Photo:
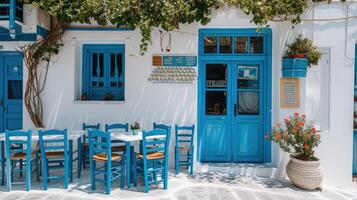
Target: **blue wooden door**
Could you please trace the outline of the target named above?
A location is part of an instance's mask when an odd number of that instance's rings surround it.
[[[205,162],[227,162],[231,160],[230,149],[230,145],[229,145],[231,138],[230,134],[231,118],[231,107],[227,107],[227,105],[231,105],[231,94],[229,85],[230,83],[228,70],[229,72],[231,69],[231,62],[214,61],[212,62],[202,62],[204,68],[200,68],[203,70],[202,77],[205,82],[203,86],[201,94],[204,102],[204,117],[202,122],[204,133],[201,138],[202,143],[200,152],[202,153],[202,157]]]
[[[254,58],[254,60],[246,60],[233,62],[233,83],[232,92],[234,108],[233,115],[232,139],[231,141],[233,160],[235,162],[263,162],[264,135],[263,123],[264,115],[264,105],[265,100],[263,96],[265,88],[263,76],[265,78],[265,62]]]
[[[8,130],[13,130],[22,129],[23,102],[23,65],[22,56],[17,53],[0,53],[0,73],[1,77],[0,90],[0,97],[1,101],[0,114],[1,118],[0,121],[1,127],[1,131]]]
[[[262,29],[260,32],[255,29],[201,29],[199,36],[199,54],[198,101],[198,159],[202,162],[224,162],[255,163],[270,162],[271,155],[271,142],[264,139],[264,134],[269,133],[271,128],[271,29]]]

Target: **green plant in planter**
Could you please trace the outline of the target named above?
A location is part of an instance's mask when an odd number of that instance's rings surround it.
[[[134,135],[136,135],[140,129],[140,124],[137,122],[136,122],[132,125],[130,125],[130,129]]]
[[[112,94],[108,93],[106,93],[106,94],[103,99],[103,100],[108,101],[113,101],[114,100],[114,96]]]
[[[288,49],[287,48],[286,55],[287,57],[300,58],[302,57],[307,59],[309,67],[311,67],[311,65],[317,65],[321,57],[321,53],[319,51],[316,46],[314,46],[312,41],[311,40],[307,38],[303,38],[300,34],[293,43],[289,45],[287,45]]]

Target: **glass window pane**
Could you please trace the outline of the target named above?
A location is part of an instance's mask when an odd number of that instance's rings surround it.
[[[239,89],[248,88],[259,88],[259,70],[258,66],[253,66],[239,65],[237,66],[238,70],[238,72],[237,79],[238,77],[237,84]]]
[[[219,38],[219,52],[222,53],[232,53],[232,37],[228,36],[222,36],[220,37]]]
[[[250,52],[252,53],[259,54],[263,53],[263,37],[258,36],[256,37],[251,37],[250,40],[250,47],[251,51]]]
[[[112,87],[120,87],[122,86],[121,79],[120,81],[122,74],[122,54],[112,54],[114,53],[110,54],[110,74],[111,78],[110,85]]]
[[[206,87],[209,88],[226,88],[227,82],[227,65],[225,64],[206,64]]]
[[[20,80],[9,80],[8,83],[8,99],[22,99],[22,81]]]
[[[247,53],[248,39],[247,37],[235,37],[235,53]]]
[[[206,115],[226,115],[227,111],[226,106],[227,95],[226,91],[206,91]]]
[[[255,115],[259,114],[259,93],[257,92],[238,92],[238,113],[241,115]]]
[[[216,36],[205,36],[204,39],[204,53],[217,53],[217,40]]]

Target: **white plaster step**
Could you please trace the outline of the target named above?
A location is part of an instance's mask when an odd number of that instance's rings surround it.
[[[277,168],[270,164],[248,164],[228,163],[198,163],[195,168],[195,172],[201,173],[214,172],[228,174],[232,174],[241,176],[246,177],[250,177],[271,178],[281,178],[281,169],[279,172],[278,168]]]

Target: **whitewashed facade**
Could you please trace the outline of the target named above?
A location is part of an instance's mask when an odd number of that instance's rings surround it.
[[[155,29],[152,33],[152,44],[144,56],[139,55],[140,40],[141,36],[139,30],[107,31],[68,30],[63,37],[64,44],[58,56],[54,58],[49,71],[46,87],[43,95],[44,109],[44,122],[47,128],[58,128],[81,129],[83,122],[90,123],[107,123],[124,122],[133,123],[137,121],[141,123],[144,129],[151,129],[153,121],[168,124],[197,124],[198,82],[188,83],[153,83],[147,80],[153,70],[152,61],[152,54],[166,54],[161,51],[159,30]],[[357,16],[357,3],[333,3],[314,6],[307,10],[303,17],[303,22],[292,29],[291,24],[287,22],[271,22],[272,42],[272,119],[270,123],[274,125],[296,111],[307,114],[308,118],[315,121],[318,126],[322,131],[321,135],[322,141],[317,153],[321,161],[324,178],[324,184],[338,186],[352,185],[353,127],[354,68],[357,24],[357,19],[343,19],[349,16]],[[82,85],[82,49],[84,44],[125,44],[125,101],[80,101]],[[294,40],[299,33],[313,40],[315,45],[324,53],[319,65],[308,70],[307,78],[301,78],[301,105],[299,109],[280,109],[280,90],[281,66],[286,44]],[[251,21],[251,17],[234,8],[225,8],[213,12],[211,23],[205,26],[196,23],[189,25],[181,25],[180,30],[171,32],[171,54],[198,55],[198,31],[203,28],[232,29],[249,28],[257,28]],[[283,177],[285,172],[284,168],[288,160],[288,156],[280,151],[278,146],[273,145],[271,163],[274,169],[266,176]],[[25,42],[0,42],[3,47],[2,51],[13,51]],[[24,106],[23,111],[23,128],[32,128],[33,125]],[[171,148],[171,163],[173,167],[173,148]],[[23,77],[25,85],[27,75],[25,70]],[[172,137],[172,146],[175,138]],[[201,163],[197,162],[196,167]]]

